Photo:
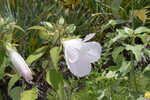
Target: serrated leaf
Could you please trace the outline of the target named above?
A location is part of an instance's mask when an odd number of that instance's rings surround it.
[[[67,26],[65,30],[66,33],[73,33],[75,31],[76,27],[74,24],[70,24],[72,25]]]
[[[139,10],[135,10],[133,11],[133,15],[136,16],[145,24],[145,23],[147,19],[147,14],[146,16],[147,10],[145,9],[141,9]]]
[[[60,47],[53,47],[50,51],[50,55],[52,60],[53,66],[57,69],[58,62],[60,58],[59,53],[60,55],[61,49]]]
[[[145,33],[149,33],[150,31],[150,29],[146,27],[142,27],[144,26],[140,27],[139,27],[135,29],[135,34],[143,33],[147,32]]]
[[[29,65],[40,58],[42,56],[43,56],[46,51],[48,47],[49,46],[44,46],[40,48],[39,48],[34,52],[30,55],[29,56],[26,60],[27,64]]]
[[[126,50],[129,50],[127,51],[131,50],[132,51],[135,56],[135,57],[137,61],[141,61],[142,57],[142,55],[141,57],[142,49],[145,47],[142,45],[136,45],[134,46],[130,45],[126,45],[125,49],[126,47]]]
[[[118,55],[126,48],[122,47],[118,47],[114,49],[112,53],[112,55],[114,62],[116,62]]]
[[[9,92],[16,82],[20,79],[20,75],[16,74],[14,75],[13,75],[8,84],[8,92]]]
[[[50,70],[46,73],[46,81],[56,89],[60,88],[59,87],[59,84],[63,84],[63,78],[60,72],[59,72],[54,69]]]
[[[33,90],[28,90],[24,91],[21,95],[21,100],[36,100],[38,97],[38,89],[36,88],[31,89]]]
[[[30,27],[26,30],[42,30],[47,31],[47,29],[45,27],[41,26],[34,26]]]
[[[9,91],[9,94],[13,100],[21,100],[21,93],[23,89],[20,87],[16,87],[12,89]]]

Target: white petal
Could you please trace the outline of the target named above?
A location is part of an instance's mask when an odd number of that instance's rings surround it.
[[[83,54],[80,54],[79,59],[77,62],[73,63],[71,63],[68,59],[67,57],[66,60],[68,66],[70,70],[74,75],[78,77],[82,77],[86,75],[88,75],[91,70],[91,66],[90,63],[89,63],[87,58],[84,58],[86,57],[81,55]]]
[[[70,39],[72,40],[68,40],[64,41],[64,45],[63,43],[65,49],[67,47],[71,48],[69,47],[80,49],[82,45],[82,39]]]
[[[92,33],[88,35],[84,38],[83,42],[84,41],[85,42],[91,39],[95,36],[96,33]]]
[[[65,50],[65,57],[69,59],[68,60],[72,63],[74,63],[79,60],[79,53],[77,49],[75,48],[70,47],[66,47]]]
[[[82,42],[81,39],[71,39],[73,40],[68,40],[64,42],[65,55],[66,59],[67,57],[68,59],[71,63],[75,63],[79,58],[79,51],[82,46]]]
[[[88,58],[88,61],[91,63],[96,61],[100,58],[101,54],[101,45],[99,43],[95,42],[86,42],[88,43],[84,43],[84,46],[82,51],[83,53],[82,52],[83,56],[86,56],[84,57]]]

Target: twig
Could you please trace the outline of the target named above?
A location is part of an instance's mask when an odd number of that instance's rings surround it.
[[[36,83],[31,87],[33,88],[38,84],[40,80],[43,76],[46,71],[46,70],[50,65],[50,61],[48,61],[48,63],[46,67],[44,68],[42,72],[37,79]]]

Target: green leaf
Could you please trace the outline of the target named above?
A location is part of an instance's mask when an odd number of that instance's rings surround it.
[[[133,65],[133,63],[132,62],[128,62],[124,60],[123,62],[122,60],[122,64],[119,70],[122,74],[122,76],[124,76],[132,69]]]
[[[11,96],[13,100],[21,100],[21,93],[23,89],[20,87],[16,87],[14,88],[9,91],[9,95]]]
[[[118,14],[121,4],[123,0],[113,0],[111,4],[111,7],[114,14]]]
[[[149,44],[149,41],[147,41],[148,34],[146,33],[142,34],[135,35],[140,38],[141,38],[142,42],[145,44]]]
[[[30,27],[26,30],[42,30],[47,31],[47,29],[45,27],[41,26],[34,26]]]
[[[29,56],[26,60],[27,64],[29,65],[40,58],[42,56],[43,56],[46,51],[48,47],[49,46],[44,46],[40,48],[39,48],[34,52],[30,55]]]
[[[142,27],[144,26],[140,27],[139,26],[136,30],[135,28],[135,34],[144,33],[149,33],[150,31],[150,29],[146,27]]]
[[[4,72],[7,64],[8,62],[7,58],[6,58],[4,50],[0,49],[0,63],[1,61],[0,66],[0,79],[4,78],[3,77]]]
[[[70,24],[72,25],[67,26],[65,30],[66,33],[72,33],[76,30],[76,26],[74,24]]]
[[[28,90],[24,91],[21,95],[21,100],[36,100],[38,97],[38,89],[36,88],[31,89],[33,90]]]
[[[115,71],[119,69],[121,67],[117,66],[109,66],[107,69],[111,71]]]
[[[64,19],[63,17],[60,17],[58,24],[63,25],[65,20]]]
[[[124,39],[128,38],[129,35],[124,31],[126,30],[121,29],[117,29],[118,35],[117,33],[116,37],[110,40],[109,45],[110,46],[115,42],[120,39]]]
[[[129,36],[130,34],[130,36],[134,34],[134,32],[131,28],[125,27],[124,26],[124,30]]]
[[[56,89],[58,89],[59,88],[59,84],[63,84],[63,78],[60,72],[57,71],[53,69],[51,70],[49,70],[46,74],[46,81]]]
[[[110,71],[106,74],[106,78],[114,78],[118,76],[117,72],[115,71]]]
[[[112,55],[114,62],[117,62],[117,58],[118,56],[125,48],[120,46],[120,47],[115,48],[112,53]]]
[[[106,25],[107,27],[107,25],[116,26],[114,25],[125,23],[125,20],[121,19],[112,20],[114,19],[110,20]]]
[[[145,47],[142,45],[136,45],[134,46],[130,45],[126,45],[126,50],[129,50],[127,51],[131,50],[135,56],[135,57],[137,61],[141,61],[142,57],[141,55],[142,49]]]
[[[67,100],[65,99],[66,97],[64,86],[64,83],[62,81],[59,85],[58,83],[58,88],[57,93],[59,97],[59,100]]]
[[[20,31],[24,32],[24,29],[17,25],[13,24],[13,27],[20,30]]]
[[[60,58],[59,53],[60,55],[61,49],[60,47],[53,47],[50,51],[51,61],[52,59],[53,66],[57,69],[58,62]]]
[[[8,84],[8,92],[9,92],[16,82],[20,79],[20,75],[16,74],[14,75],[13,75]]]
[[[52,31],[54,30],[54,29],[53,25],[49,22],[43,22],[46,28]]]
[[[143,51],[150,59],[150,50],[146,49],[145,47]]]
[[[150,63],[144,70],[143,75],[148,78],[150,79]]]

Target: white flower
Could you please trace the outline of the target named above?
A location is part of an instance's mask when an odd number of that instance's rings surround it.
[[[15,51],[15,50],[11,48],[10,44],[6,46],[6,48],[8,52],[8,54],[10,58],[12,63],[19,73],[28,81],[33,79],[31,70],[30,70],[28,66],[24,60],[19,53]]]
[[[88,75],[91,70],[91,63],[95,62],[96,61],[100,58],[101,52],[101,45],[99,43],[95,42],[86,42],[89,40],[96,35],[94,34],[91,34],[87,35],[84,39],[84,40],[77,38],[78,39],[73,39],[64,41],[64,51],[67,65],[69,69],[74,75],[78,77],[82,77],[86,75]]]

